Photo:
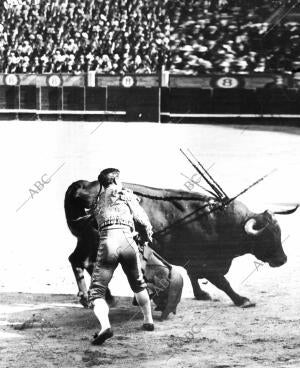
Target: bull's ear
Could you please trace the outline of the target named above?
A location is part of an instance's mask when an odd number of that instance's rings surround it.
[[[273,212],[269,210],[265,210],[263,213],[263,217],[265,221],[267,221],[268,224],[269,222],[274,220],[275,219],[274,214]]]

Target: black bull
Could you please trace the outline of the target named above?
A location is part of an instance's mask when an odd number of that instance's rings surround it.
[[[205,278],[228,295],[237,306],[246,307],[251,305],[249,299],[236,293],[231,287],[224,275],[228,272],[234,258],[248,253],[253,255],[261,261],[266,262],[272,267],[278,267],[288,261],[281,244],[281,231],[278,223],[271,212],[267,211],[257,214],[252,212],[240,201],[235,200],[225,206],[213,198],[202,194],[176,190],[157,189],[135,184],[124,183],[125,187],[131,189],[140,199],[140,203],[147,213],[153,226],[155,235],[152,247],[170,263],[184,267],[191,281],[195,298],[201,300],[207,300],[211,297],[199,287],[198,279]],[[73,268],[81,294],[86,292],[83,276],[83,269],[80,271],[80,264],[91,273],[92,264],[98,244],[95,230],[88,226],[88,231],[75,227],[72,220],[85,215],[84,208],[89,208],[99,189],[98,181],[90,182],[81,180],[74,183],[68,189],[65,199],[65,208],[68,225],[73,234],[78,238],[78,243],[76,248],[69,258]]]

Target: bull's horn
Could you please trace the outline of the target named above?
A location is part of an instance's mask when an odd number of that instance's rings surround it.
[[[246,232],[248,235],[252,235],[256,236],[262,233],[265,227],[262,227],[264,228],[258,230],[254,229],[255,226],[257,221],[253,218],[249,219],[248,219],[244,226],[244,228]]]
[[[287,215],[292,214],[298,209],[299,205],[294,206],[296,207],[283,211],[275,211],[272,213],[282,215]]]

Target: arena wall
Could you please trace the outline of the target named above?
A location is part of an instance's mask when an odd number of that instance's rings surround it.
[[[202,118],[279,118],[294,119],[300,117],[300,88],[294,88],[295,84],[290,75],[283,76],[285,88],[265,88],[272,82],[274,75],[270,74],[236,75],[205,75],[197,77],[184,75],[169,75],[165,73],[161,75],[96,75],[92,72],[84,75],[62,75],[4,74],[0,75],[0,113],[7,118],[7,114],[21,116],[31,114],[33,118],[44,118],[48,116],[62,118],[66,116],[77,117],[86,120],[101,119],[105,120],[163,122],[178,121],[198,121]]]

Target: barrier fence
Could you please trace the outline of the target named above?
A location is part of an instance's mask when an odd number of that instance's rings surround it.
[[[64,75],[10,75],[0,75],[0,114],[31,114],[37,117],[48,115],[75,115],[97,117],[105,120],[111,118],[119,120],[161,122],[183,119],[192,119],[216,117],[235,117],[244,118],[269,117],[300,118],[300,90],[289,75],[284,77],[285,88],[272,88],[273,75],[233,76],[209,76],[195,77],[163,74],[159,76],[153,75],[104,76],[92,74],[76,76]]]

